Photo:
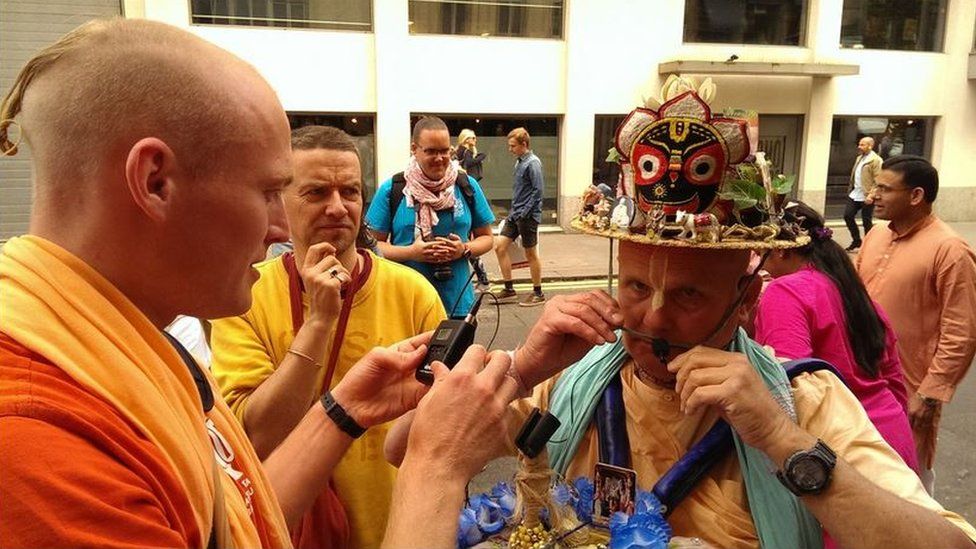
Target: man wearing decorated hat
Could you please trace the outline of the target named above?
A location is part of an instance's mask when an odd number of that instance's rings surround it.
[[[563,423],[550,439],[547,451],[552,468],[567,479],[593,476],[598,464],[634,470],[639,490],[651,490],[660,501],[674,534],[718,547],[810,548],[828,546],[853,547],[972,547],[976,532],[962,517],[945,510],[925,493],[916,475],[882,439],[859,403],[830,366],[814,359],[783,365],[739,328],[758,297],[759,283],[749,266],[750,252],[793,247],[810,242],[807,234],[783,222],[779,210],[789,179],[771,175],[761,152],[750,162],[745,122],[712,114],[707,102],[715,90],[708,81],[699,90],[684,80],[668,80],[660,108],[637,108],[619,127],[616,144],[624,176],[622,196],[614,200],[593,189],[584,196],[583,212],[572,224],[583,232],[620,240],[618,300],[600,292],[553,299],[513,358],[518,371],[553,372],[574,361],[564,373],[541,384],[520,406],[545,408]],[[609,213],[630,199],[636,206],[627,218]],[[586,338],[566,335],[568,326],[587,326]],[[523,374],[522,380],[530,386],[537,380]]]
[[[749,149],[745,122],[712,114],[707,102],[715,90],[708,81],[698,90],[683,80],[668,80],[660,109],[638,108],[619,127],[616,144],[624,176],[623,193],[638,204],[626,228],[605,218],[607,197],[590,195],[575,226],[584,232],[620,239],[618,305],[623,318],[619,340],[596,347],[559,377],[537,388],[534,398],[564,422],[549,444],[550,464],[568,478],[592,474],[597,461],[635,469],[640,488],[654,491],[669,508],[669,521],[677,535],[699,537],[719,547],[819,547],[822,543],[821,527],[841,547],[971,547],[976,530],[927,496],[917,477],[882,439],[856,399],[832,370],[807,360],[789,374],[769,353],[750,339],[738,325],[758,298],[759,284],[748,268],[750,249],[761,252],[805,244],[810,237],[781,221],[780,207],[788,178],[772,176],[761,152],[752,163],[745,163]],[[695,448],[719,456],[699,480],[670,468],[698,443],[721,439],[719,422],[730,425],[735,448]],[[551,351],[546,329],[550,311],[546,312],[516,357],[516,363],[542,361]],[[688,490],[688,494],[657,484],[663,476]],[[620,411],[610,421],[597,408]]]

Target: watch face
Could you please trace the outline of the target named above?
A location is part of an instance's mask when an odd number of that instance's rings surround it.
[[[811,456],[803,456],[796,461],[791,468],[791,479],[798,487],[805,491],[816,490],[823,486],[827,479],[827,471],[822,462],[816,458]]]

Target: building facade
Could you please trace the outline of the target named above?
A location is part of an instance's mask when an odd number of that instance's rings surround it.
[[[153,19],[183,27],[247,59],[273,84],[294,124],[325,123],[341,126],[360,140],[368,183],[372,186],[406,167],[412,119],[434,113],[446,119],[454,134],[467,127],[479,134],[479,149],[488,153],[483,184],[498,214],[504,212],[510,198],[512,159],[505,149],[505,133],[517,126],[527,126],[546,169],[545,223],[567,226],[578,205],[578,197],[590,182],[613,180],[616,170],[604,162],[616,124],[645,97],[657,97],[669,73],[715,80],[718,90],[712,109],[735,107],[759,112],[760,140],[781,172],[798,174],[797,196],[839,218],[859,137],[873,135],[883,156],[910,152],[930,157],[943,176],[937,211],[948,220],[976,220],[976,39],[976,0],[122,0],[123,15]],[[0,238],[23,232],[26,203],[6,203],[12,184],[6,159],[2,161]]]

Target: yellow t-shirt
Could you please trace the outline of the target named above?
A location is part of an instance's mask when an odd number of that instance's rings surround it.
[[[864,476],[885,489],[915,504],[935,511],[960,528],[968,536],[976,542],[976,530],[957,514],[947,511],[926,493],[917,476],[883,440],[857,400],[838,378],[825,372],[800,375],[792,381],[793,394],[800,427],[823,441]],[[632,360],[621,371],[632,467],[636,470],[639,489],[650,490],[660,477],[697,441],[711,428],[718,416],[712,407],[689,417],[679,410],[679,399],[674,391],[659,387],[650,387],[637,379]],[[718,547],[730,549],[758,547],[759,543],[749,509],[741,472],[735,452],[730,452],[729,456],[715,465],[688,496],[674,509],[668,520],[676,535],[701,538]],[[595,426],[591,425],[581,442],[567,471],[566,478],[593,477],[595,465],[599,460],[599,441]],[[532,397],[519,402],[519,408],[529,409],[533,406],[547,408],[549,396],[556,378],[539,386]]]
[[[212,329],[213,372],[226,402],[241,422],[251,393],[274,372],[283,359],[294,338],[291,315],[287,273],[280,257],[257,265],[260,277],[252,290],[253,306],[245,315],[216,320]],[[435,329],[446,314],[436,291],[421,275],[409,268],[373,255],[371,273],[365,284],[355,295],[331,385],[335,386],[356,362],[375,346],[387,346],[420,333]],[[396,469],[387,463],[383,454],[384,439],[391,424],[384,424],[370,429],[353,443],[334,471],[333,480],[349,516],[352,547],[378,547],[381,543],[390,507]],[[331,337],[323,356],[318,358],[324,365],[331,353]],[[316,386],[321,386],[325,374],[324,367],[316,381]],[[304,313],[308,314],[308,298],[303,296]]]

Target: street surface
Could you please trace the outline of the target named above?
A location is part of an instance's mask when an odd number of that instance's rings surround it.
[[[976,431],[969,427],[976,423],[976,379],[971,372],[960,386],[953,401],[944,409],[936,465],[936,499],[947,508],[961,514],[971,522],[976,521],[976,476]],[[528,331],[542,312],[544,306],[530,307],[521,307],[516,304],[500,305],[502,322],[492,348],[511,349],[521,343]],[[474,494],[487,490],[498,480],[511,480],[515,470],[515,460],[511,458],[502,458],[491,463],[484,473],[472,481],[470,492]],[[544,288],[548,296],[585,291],[594,288],[606,289],[606,279],[555,283]],[[496,309],[490,298],[485,301],[479,316],[479,327],[476,340],[481,344],[487,344],[496,325]],[[515,285],[521,294],[531,291],[526,285]]]

